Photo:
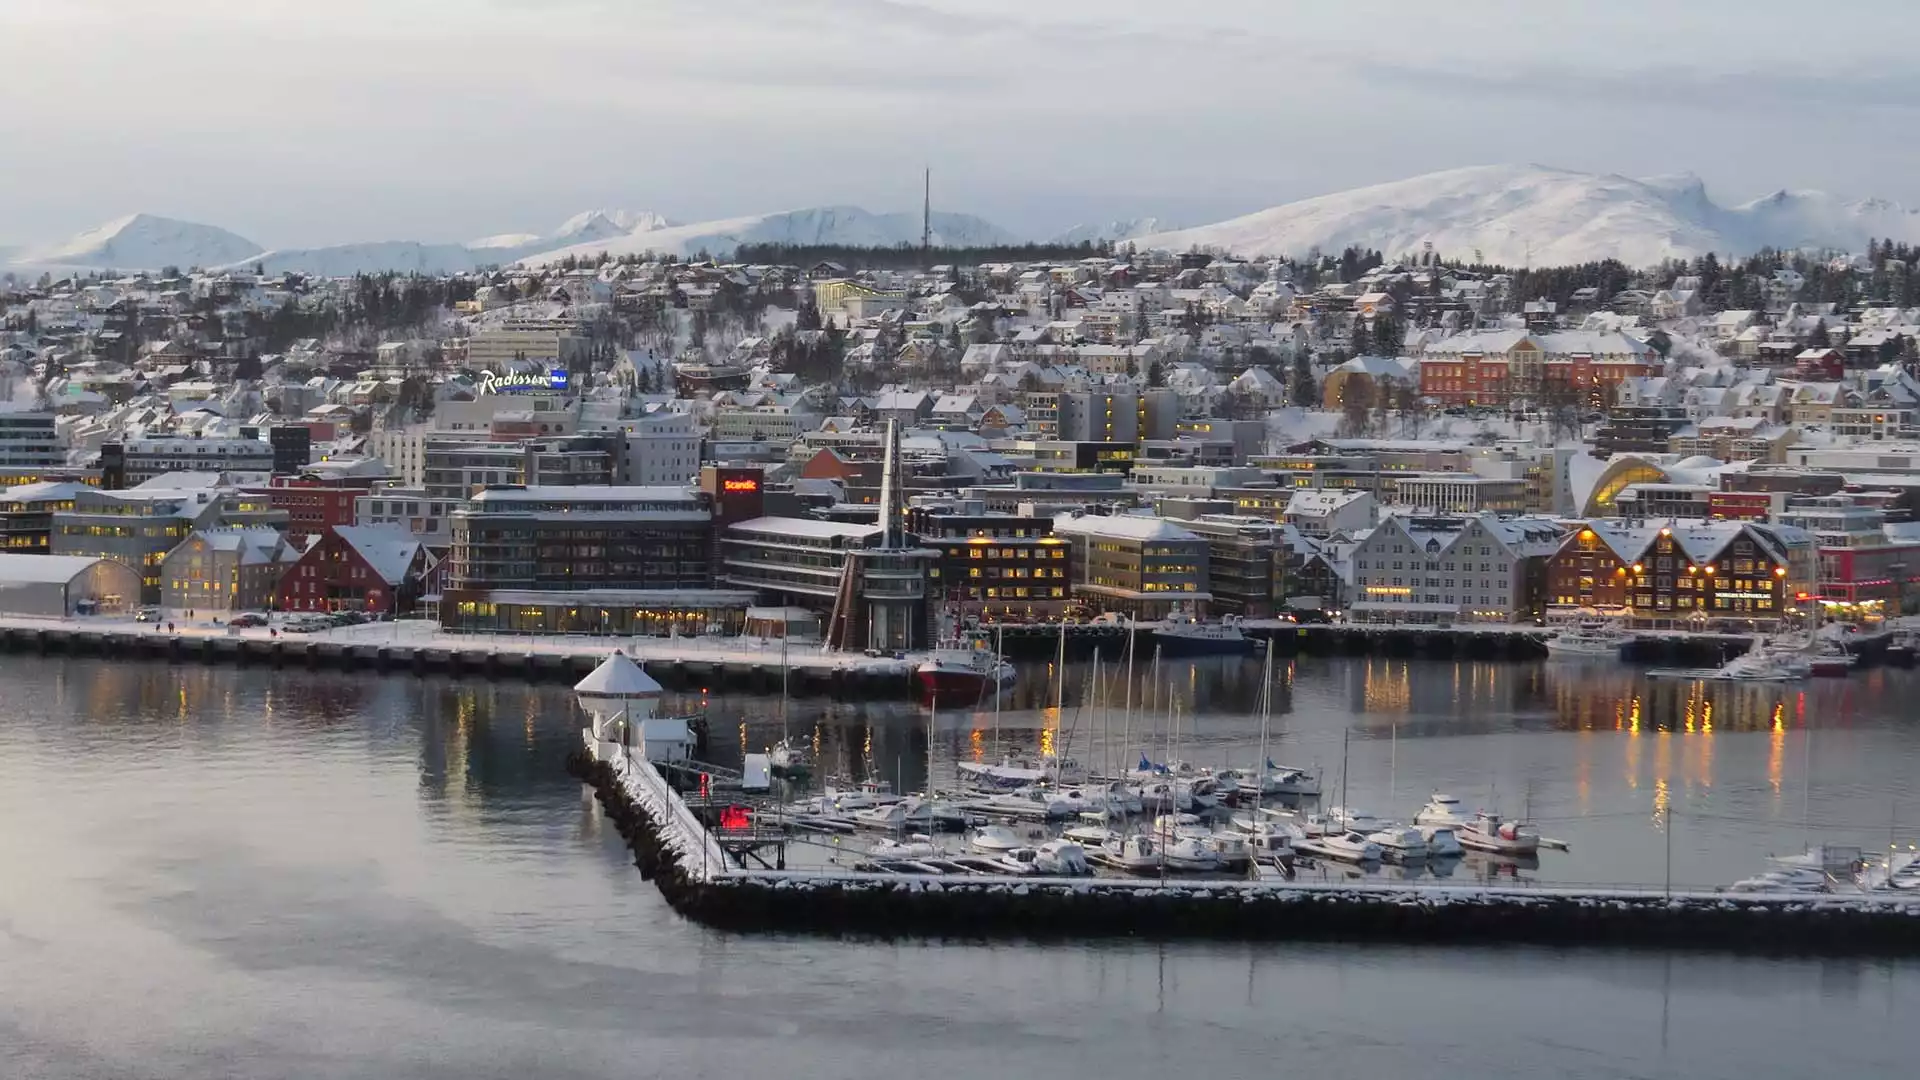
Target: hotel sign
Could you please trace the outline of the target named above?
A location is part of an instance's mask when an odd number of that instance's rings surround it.
[[[751,493],[759,491],[759,481],[755,479],[728,479],[723,481],[722,488],[724,492],[733,493]]]
[[[479,384],[478,393],[490,394],[544,390],[566,391],[569,387],[570,379],[568,370],[554,369],[544,373],[526,374],[511,373],[507,374],[486,373]]]

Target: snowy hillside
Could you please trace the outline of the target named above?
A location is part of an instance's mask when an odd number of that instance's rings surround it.
[[[572,257],[592,259],[603,253],[615,256],[654,253],[687,256],[703,250],[718,256],[748,243],[801,244],[839,244],[859,246],[889,246],[920,243],[923,223],[918,213],[876,214],[854,206],[803,209],[771,214],[753,215],[628,233],[624,236],[578,244],[529,257],[525,262],[534,266]],[[974,216],[951,213],[932,214],[933,243],[950,247],[1017,242],[1010,234]]]
[[[135,269],[210,267],[234,263],[260,253],[262,249],[251,241],[220,228],[146,214],[134,214],[119,218],[55,244],[15,252],[9,264],[16,267]]]
[[[296,273],[312,277],[349,277],[356,274],[386,272],[433,274],[461,273],[505,262],[517,256],[522,249],[515,247],[502,250],[478,249],[456,244],[430,244],[411,241],[378,241],[304,249],[288,249],[269,252],[237,263],[233,269],[260,267],[268,274]]]
[[[1920,240],[1920,215],[1883,201],[1850,202],[1818,192],[1783,193],[1732,209],[1715,204],[1697,178],[1684,176],[1640,180],[1527,165],[1502,165],[1458,169],[1298,201],[1209,226],[1151,234],[1135,241],[1138,246],[1179,251],[1198,246],[1248,254],[1304,254],[1314,247],[1331,254],[1353,244],[1380,250],[1390,258],[1419,253],[1426,242],[1445,258],[1472,260],[1476,251],[1493,263],[1546,265],[1613,257],[1635,266],[1715,251],[1743,255],[1763,247],[1829,247],[1862,251],[1869,235]]]
[[[1170,223],[1155,216],[1135,219],[1114,221],[1104,224],[1084,224],[1076,225],[1052,237],[1049,242],[1058,245],[1072,245],[1103,242],[1117,243],[1148,235],[1169,231],[1175,227]]]

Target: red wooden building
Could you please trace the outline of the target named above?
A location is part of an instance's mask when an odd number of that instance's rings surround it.
[[[430,558],[426,550],[410,532],[393,526],[334,526],[321,533],[282,577],[276,596],[276,607],[288,611],[366,611],[395,615],[409,611],[419,596]]]

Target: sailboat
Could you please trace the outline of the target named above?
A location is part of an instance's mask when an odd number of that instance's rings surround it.
[[[776,778],[804,781],[811,775],[811,761],[805,749],[791,739],[788,722],[790,699],[788,651],[788,639],[783,635],[781,642],[781,698],[780,711],[782,730],[781,740],[768,749],[769,772]]]

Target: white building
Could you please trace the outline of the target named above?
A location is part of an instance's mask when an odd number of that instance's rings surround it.
[[[1378,505],[1374,495],[1365,491],[1333,489],[1300,489],[1292,493],[1282,514],[1283,523],[1293,526],[1304,536],[1322,539],[1339,534],[1352,535],[1372,527],[1378,519]]]
[[[478,330],[468,340],[467,365],[478,370],[505,371],[517,362],[564,366],[585,350],[587,339],[579,334],[577,324],[568,320],[508,320],[501,327]]]
[[[377,488],[355,499],[355,526],[396,526],[411,532],[416,539],[430,547],[445,548],[451,541],[450,517],[453,511],[466,505],[465,498],[432,497],[422,486]]]
[[[1544,561],[1557,550],[1561,530],[1547,519],[1499,519],[1490,513],[1467,517],[1388,517],[1352,550],[1355,603],[1350,607],[1356,621],[1440,624],[1513,622],[1531,611],[1533,600],[1528,585],[1530,565]]]
[[[259,438],[219,437],[212,438],[161,437],[129,440],[124,445],[125,484],[131,488],[167,472],[271,473],[274,465],[274,451],[269,443]]]
[[[64,464],[66,458],[59,444],[54,414],[0,404],[0,469],[11,475],[19,475],[21,470],[31,472]]]
[[[624,485],[654,486],[690,483],[699,471],[701,460],[701,439],[695,430],[691,415],[661,410],[639,418],[622,421],[623,439],[620,458],[616,463],[616,483]]]

